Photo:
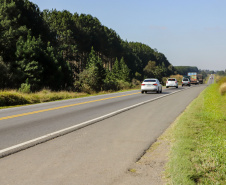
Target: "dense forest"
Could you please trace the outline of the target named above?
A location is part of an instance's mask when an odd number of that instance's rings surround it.
[[[144,77],[151,77],[162,78],[176,73],[175,69],[169,62],[164,54],[142,43],[123,41],[115,31],[101,24],[99,20],[91,15],[72,13],[68,11],[47,10],[41,11],[38,6],[27,0],[0,0],[0,84],[0,89],[18,89],[27,85],[33,91],[37,91],[41,89],[46,88],[56,91],[62,90],[85,91],[116,90],[138,84]]]
[[[174,66],[177,72],[182,75],[187,75],[188,72],[197,72],[198,74],[199,70],[196,66]]]

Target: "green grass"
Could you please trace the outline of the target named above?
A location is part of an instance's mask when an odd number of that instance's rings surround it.
[[[219,84],[213,84],[204,90],[197,99],[193,101],[182,115],[178,118],[173,126],[170,130],[170,137],[172,144],[170,155],[170,159],[167,165],[166,176],[169,180],[169,184],[181,184],[185,185],[200,184],[226,184],[226,95],[222,96],[219,92]]]

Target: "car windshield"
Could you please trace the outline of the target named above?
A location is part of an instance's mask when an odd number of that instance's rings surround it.
[[[144,82],[156,82],[156,80],[152,79],[148,79],[144,80]]]
[[[188,81],[188,79],[186,78],[184,78],[183,81]]]
[[[177,79],[168,79],[168,81],[175,81]]]

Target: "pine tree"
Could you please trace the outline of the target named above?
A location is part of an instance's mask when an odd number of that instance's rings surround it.
[[[85,70],[79,75],[80,77],[80,81],[81,85],[88,87],[89,90],[94,91],[100,91],[101,90],[103,86],[103,82],[106,76],[106,71],[104,67],[103,66],[102,60],[98,57],[97,57],[93,48],[92,46],[92,48],[87,62],[87,66]]]
[[[123,56],[120,61],[120,68],[121,68],[120,72],[121,80],[125,81],[129,81],[129,75],[130,71],[124,60]]]

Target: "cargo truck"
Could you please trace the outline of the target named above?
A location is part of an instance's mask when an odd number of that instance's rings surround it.
[[[197,77],[200,84],[203,84],[203,75],[202,74],[198,74]]]
[[[197,72],[189,72],[188,71],[187,76],[190,76],[190,83],[193,84],[198,84],[199,83],[198,79]]]

